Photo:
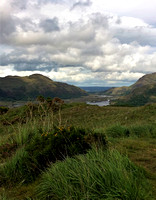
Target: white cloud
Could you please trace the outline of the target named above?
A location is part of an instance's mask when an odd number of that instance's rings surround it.
[[[152,23],[156,23],[155,15],[156,9],[156,1],[154,0],[114,0],[92,0],[92,11],[95,12],[102,12],[114,13],[120,16],[125,16],[139,18],[149,23],[152,22]]]
[[[22,3],[18,0],[15,1],[11,0],[6,1],[2,0],[0,7],[2,17],[1,18],[1,42],[3,45],[0,52],[1,56],[0,65],[0,77],[9,74],[17,75],[37,73],[41,72],[42,74],[47,75],[54,80],[77,84],[103,85],[114,84],[120,85],[129,84],[136,80],[146,73],[154,72],[156,64],[156,28],[151,24],[147,22],[150,20],[143,21],[146,17],[143,12],[141,17],[136,18],[135,12],[132,9],[142,7],[143,11],[150,9],[153,11],[152,7],[148,5],[146,0],[142,1],[125,1],[119,0],[118,4],[114,0],[107,1],[93,0],[91,5],[91,1],[79,1],[67,0],[61,1],[41,0],[25,1]],[[126,10],[128,14],[126,17]]]

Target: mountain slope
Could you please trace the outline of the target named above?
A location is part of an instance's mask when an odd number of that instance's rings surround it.
[[[0,78],[0,100],[32,100],[36,98],[37,96],[42,95],[45,97],[51,97],[70,98],[83,96],[88,94],[83,90],[75,86],[69,85],[65,83],[57,82],[52,81],[51,79],[42,75],[38,74],[34,74],[30,76],[21,77],[17,76],[9,76],[2,78]]]
[[[156,73],[151,73],[153,74],[149,74],[145,75],[139,79],[136,83],[131,86],[132,88],[133,89],[144,86],[151,85],[155,85],[156,83]]]
[[[118,104],[138,105],[144,105],[148,103],[152,103],[156,102],[156,73],[151,73],[153,74],[149,74],[145,75],[139,79],[136,83],[128,87],[126,87],[112,88],[112,89],[105,92],[105,94],[114,96],[118,96]]]

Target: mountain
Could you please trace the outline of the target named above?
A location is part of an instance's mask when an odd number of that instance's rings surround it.
[[[95,93],[99,92],[99,93],[107,90],[111,88],[112,87],[105,87],[91,86],[86,87],[88,86],[83,87],[85,86],[83,86],[81,87],[79,87],[87,92],[91,93]]]
[[[128,87],[125,87],[113,88],[105,92],[106,95],[110,95],[118,97],[117,104],[134,105],[144,105],[148,103],[155,103],[156,101],[156,73],[151,73],[153,74],[149,74],[145,75],[139,79],[136,83]]]
[[[53,81],[49,78],[40,74],[34,74],[32,75],[23,77],[15,76],[9,76],[1,78],[0,79],[0,100],[34,100],[37,96],[42,95],[45,97],[52,97],[69,98],[78,97],[87,95],[87,92],[75,86],[64,83],[58,82]]]

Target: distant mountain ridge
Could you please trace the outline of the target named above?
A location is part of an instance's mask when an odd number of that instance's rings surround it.
[[[118,104],[137,105],[144,105],[148,103],[155,103],[156,101],[156,73],[151,73],[153,74],[149,74],[145,75],[138,80],[137,82],[132,85],[128,87],[124,87],[112,88],[104,93],[107,95],[110,95],[119,97]]]
[[[87,86],[89,87],[85,86],[80,86],[82,87],[79,87],[87,92],[93,93],[98,92],[102,92],[108,90],[109,89],[113,87],[107,87],[93,86]]]
[[[83,96],[87,95],[87,92],[75,86],[60,82],[57,82],[53,81],[49,78],[40,74],[34,74],[32,75],[23,77],[17,76],[8,76],[1,78],[0,79],[0,100],[32,100],[36,98],[37,96],[42,95],[45,97],[57,97],[55,96],[62,98],[71,98]]]

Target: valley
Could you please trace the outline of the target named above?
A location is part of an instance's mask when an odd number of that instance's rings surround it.
[[[129,0],[125,1],[121,0],[32,0],[0,0],[0,7],[0,200],[156,200],[156,0]]]
[[[105,91],[100,91],[94,87],[94,92],[88,92],[81,90],[83,95],[66,98],[42,96],[42,92],[37,98],[34,95],[29,101],[21,100],[0,101],[0,188],[0,198],[3,200],[17,200],[70,199],[72,195],[73,200],[86,199],[117,199],[134,200],[132,199],[145,200],[154,200],[156,195],[156,104],[152,103],[139,106],[140,100],[137,103],[137,107],[130,103],[120,105],[118,102],[127,97],[120,93],[114,95],[114,91],[122,91],[117,88],[112,88]]]

